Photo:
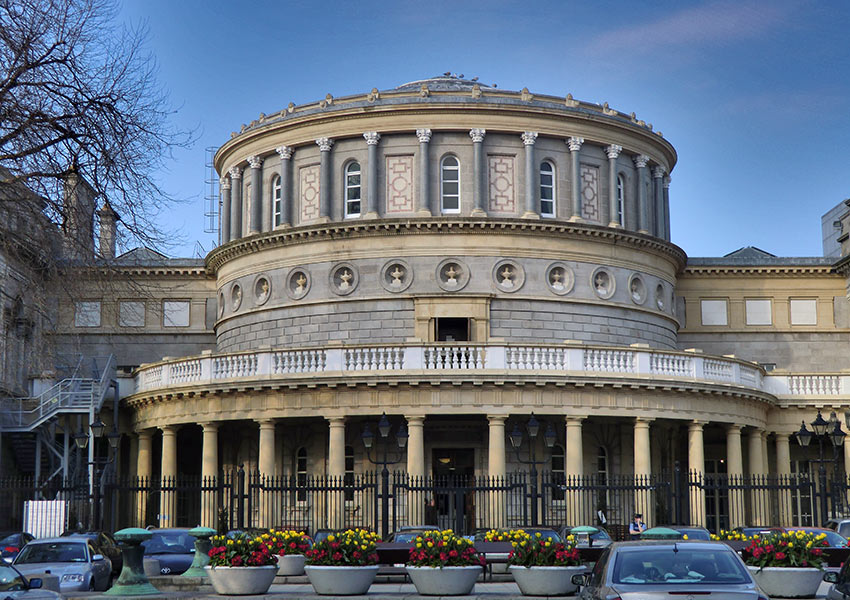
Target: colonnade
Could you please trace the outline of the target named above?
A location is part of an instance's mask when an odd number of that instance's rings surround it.
[[[243,198],[242,180],[245,175],[246,165],[233,166],[220,180],[221,208],[221,242],[225,243],[242,237],[243,230],[248,234],[260,233],[265,229],[295,225],[295,187],[292,175],[292,158],[297,147],[284,145],[274,148],[279,157],[278,172],[280,183],[279,211],[275,207],[275,199],[263,190],[263,165],[268,158],[257,154],[246,159],[250,182],[250,199]],[[631,157],[637,171],[637,231],[669,240],[669,177],[661,165],[652,166],[650,180],[649,155],[639,154]],[[535,149],[539,132],[527,131],[520,135],[525,151],[525,184],[521,200],[522,218],[540,219],[539,160]],[[432,129],[420,128],[415,131],[419,144],[419,194],[414,207],[417,216],[441,215],[439,192],[431,195],[429,149],[432,137]],[[468,132],[473,146],[473,216],[486,216],[488,205],[486,150],[484,144],[487,131],[481,128],[474,128]],[[382,217],[378,194],[378,148],[382,135],[375,130],[362,134],[368,149],[368,155],[365,175],[366,207],[364,218],[378,218]],[[332,159],[334,139],[322,137],[315,140],[320,152],[318,223],[331,220]],[[570,151],[569,221],[582,222],[581,149],[585,142],[583,138],[573,136],[564,140]],[[626,218],[619,214],[617,162],[623,151],[623,146],[612,144],[603,148],[608,160],[608,210],[610,227],[623,227]],[[247,224],[242,222],[243,203],[251,200]],[[652,199],[647,197],[645,184],[649,180],[654,191]]]

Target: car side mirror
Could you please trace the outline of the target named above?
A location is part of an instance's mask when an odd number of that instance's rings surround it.
[[[92,558],[93,561],[103,561],[104,559],[104,555],[100,554],[94,554]]]
[[[825,572],[823,576],[823,581],[829,583],[838,583],[839,578],[839,574],[836,572]]]
[[[43,580],[40,578],[33,578],[28,581],[28,589],[41,589],[43,585]]]
[[[589,576],[586,572],[581,574],[577,574],[572,576],[571,581],[572,584],[578,586],[586,586]]]

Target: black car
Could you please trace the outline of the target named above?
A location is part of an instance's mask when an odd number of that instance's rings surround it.
[[[34,537],[28,533],[6,531],[0,533],[0,557],[7,563],[11,563],[25,544],[34,539]]]
[[[194,546],[195,538],[188,534],[189,528],[180,528],[158,529],[149,529],[152,534],[151,539],[142,542],[145,557],[154,558],[160,561],[160,574],[165,575],[179,575],[185,572],[192,565],[195,550]]]
[[[83,532],[67,531],[62,534],[62,537],[70,537],[83,538],[91,541],[98,552],[109,558],[112,563],[112,571],[113,575],[119,575],[123,567],[123,556],[120,548],[110,533],[102,531],[93,531]]]

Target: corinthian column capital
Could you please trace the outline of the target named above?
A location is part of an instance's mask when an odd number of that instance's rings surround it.
[[[229,171],[229,175],[230,173],[231,180],[236,179],[241,179],[242,173],[242,168],[241,168],[237,166],[233,166]]]
[[[280,156],[282,160],[287,160],[291,159],[294,149],[292,146],[278,146],[275,150]]]
[[[609,159],[616,159],[622,151],[622,146],[613,144],[606,147],[605,151]]]
[[[223,189],[231,189],[231,184],[230,179],[224,176],[220,177],[220,188]]]
[[[580,137],[571,137],[566,140],[566,142],[571,152],[579,152],[584,142],[584,139]]]
[[[475,128],[470,130],[469,134],[474,144],[475,143],[479,143],[483,142],[486,133],[486,129]]]
[[[651,158],[647,155],[641,154],[633,157],[633,162],[637,168],[645,168]]]
[[[321,152],[329,152],[333,146],[334,142],[332,139],[325,137],[321,138],[315,140],[316,144],[318,145]]]
[[[420,143],[429,143],[431,139],[432,135],[432,131],[427,128],[421,128],[416,130],[416,134],[418,139]]]
[[[538,136],[538,132],[527,131],[523,133],[522,132],[521,137],[522,141],[525,146],[529,146],[534,145]]]
[[[364,132],[363,136],[367,143],[367,145],[377,145],[381,137],[379,133],[375,131],[371,131],[369,132]]]
[[[663,178],[666,172],[665,168],[661,166],[657,166],[653,167],[652,172],[654,178]]]

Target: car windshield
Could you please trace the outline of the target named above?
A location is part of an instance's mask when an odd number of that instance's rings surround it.
[[[612,581],[616,584],[642,585],[647,584],[740,584],[751,583],[751,578],[740,562],[730,550],[698,550],[672,546],[667,548],[651,548],[647,547],[618,553],[613,569]]]
[[[14,533],[0,539],[0,547],[4,548],[8,546],[16,546],[21,542],[20,538],[21,534]]]
[[[159,531],[153,530],[151,539],[142,542],[145,555],[160,554],[185,554],[194,552],[194,539],[184,531]]]
[[[539,537],[544,540],[548,538],[553,542],[562,542],[561,538],[559,534],[553,530],[537,529],[527,529],[526,532],[527,533],[534,537],[538,537],[537,533],[540,534]]]
[[[87,562],[86,543],[63,542],[47,543],[33,543],[31,542],[23,548],[15,560],[15,564],[55,563],[74,562]]]
[[[413,541],[417,536],[421,535],[425,531],[402,531],[396,533],[393,537],[393,543],[409,543]]]
[[[677,532],[678,531],[688,536],[688,539],[695,540],[706,540],[706,541],[711,539],[710,533],[702,529],[677,528]]]
[[[21,591],[25,589],[23,579],[17,570],[5,565],[0,565],[0,591],[4,592],[13,591]]]

